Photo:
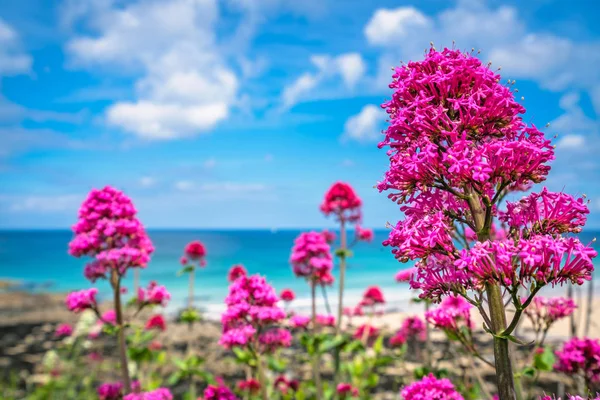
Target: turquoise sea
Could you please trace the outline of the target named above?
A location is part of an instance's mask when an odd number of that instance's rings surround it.
[[[207,266],[196,274],[196,292],[198,304],[215,316],[222,308],[223,300],[227,292],[227,272],[232,265],[242,263],[252,275],[257,273],[265,276],[278,292],[285,288],[292,288],[298,297],[294,304],[299,310],[308,307],[309,288],[305,281],[294,277],[288,261],[293,241],[300,231],[292,230],[271,231],[265,230],[222,230],[216,231],[196,230],[150,230],[149,234],[156,249],[148,268],[141,270],[140,279],[143,286],[152,280],[166,286],[173,296],[169,309],[173,311],[184,306],[187,294],[187,276],[178,277],[179,261],[184,246],[191,240],[199,240],[206,244],[207,252]],[[93,286],[83,277],[83,270],[86,260],[73,258],[67,254],[67,246],[73,235],[69,230],[45,231],[0,231],[0,279],[18,280],[28,290],[46,290],[64,292]],[[394,280],[396,271],[412,266],[396,262],[389,249],[380,244],[387,236],[388,230],[375,231],[375,240],[370,243],[359,243],[352,249],[354,254],[348,263],[346,304],[354,304],[360,297],[365,288],[371,285],[380,285],[391,306],[401,308],[412,295],[406,285],[397,284]],[[106,298],[110,292],[107,282],[99,281],[94,285],[100,290],[100,295]],[[582,241],[588,244],[595,236],[600,236],[600,232],[588,231],[580,235]],[[336,303],[337,287],[328,288],[328,297],[333,307]],[[131,289],[132,277],[128,275],[125,285]]]

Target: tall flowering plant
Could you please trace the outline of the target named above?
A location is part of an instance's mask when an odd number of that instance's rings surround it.
[[[237,349],[239,359],[255,367],[263,400],[268,400],[269,396],[263,362],[261,356],[266,353],[271,353],[282,347],[290,347],[292,338],[290,332],[280,326],[286,316],[285,311],[277,305],[279,299],[273,287],[269,285],[263,277],[256,275],[251,276],[241,275],[229,286],[229,293],[225,300],[227,308],[221,317],[223,329],[220,344],[227,348]]]
[[[462,296],[479,310],[494,341],[495,364],[501,400],[514,399],[516,394],[508,342],[523,312],[543,286],[567,283],[580,284],[590,279],[596,252],[568,233],[579,233],[586,220],[588,209],[583,199],[543,189],[516,202],[507,202],[506,211],[501,211],[499,205],[508,192],[528,189],[533,184],[544,181],[550,169],[549,163],[554,157],[553,146],[535,126],[528,126],[521,118],[526,109],[514,99],[514,90],[500,83],[500,76],[470,53],[446,49],[439,51],[431,48],[423,61],[411,62],[396,69],[390,87],[394,92],[391,99],[383,105],[389,116],[389,124],[380,147],[388,147],[389,168],[378,187],[380,191],[390,191],[388,197],[399,204],[405,216],[392,230],[384,244],[394,247],[392,252],[399,261],[418,260],[411,286],[422,290],[421,297],[438,301],[452,293]],[[476,240],[460,249],[455,239],[468,228],[475,232]],[[493,221],[498,219],[508,226],[505,237],[492,236]],[[503,292],[516,311],[510,322],[506,319]],[[528,290],[523,298],[518,291],[521,286]]]
[[[317,327],[316,294],[316,287],[319,285],[332,284],[333,278],[331,271],[333,267],[333,263],[329,245],[324,235],[318,232],[302,232],[295,240],[290,260],[294,274],[298,277],[305,278],[311,287],[312,322],[313,338],[316,337]],[[316,351],[313,355],[313,378],[318,394],[322,393],[320,374],[319,356]]]
[[[129,269],[145,268],[154,249],[141,222],[136,217],[137,212],[130,198],[117,189],[107,186],[99,190],[93,189],[80,207],[78,221],[72,228],[75,235],[69,246],[69,254],[77,258],[86,256],[93,259],[85,267],[84,276],[93,283],[98,279],[107,279],[113,289],[115,324],[117,329],[118,344],[123,384],[127,390],[131,385],[128,368],[125,335],[125,326],[121,296],[121,282]],[[88,309],[94,310],[101,319],[96,301],[97,289],[93,288],[69,294],[66,300],[67,306],[71,311],[78,312]],[[167,301],[169,296],[164,287],[155,285],[144,301],[139,304],[138,310],[145,306]]]

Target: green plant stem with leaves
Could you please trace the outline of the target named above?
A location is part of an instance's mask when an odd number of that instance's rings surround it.
[[[312,357],[312,364],[313,380],[314,380],[317,397],[318,400],[323,399],[323,392],[321,379],[320,372],[320,358],[319,353],[316,349]],[[317,337],[318,329],[316,315],[316,287],[317,283],[311,280],[311,301],[312,311],[311,315],[313,340]]]
[[[339,258],[339,267],[340,265],[339,280],[338,307],[336,325],[336,335],[340,335],[342,333],[343,311],[343,297],[345,284],[345,280],[347,249],[347,236],[345,220],[341,217],[340,222],[340,247],[338,252],[336,252]],[[340,348],[336,348],[334,351],[334,387],[336,387],[340,381],[340,373],[341,359]]]
[[[113,268],[111,274],[111,280],[110,280],[114,295],[114,305],[116,317],[118,344],[118,349],[120,361],[120,365],[123,385],[124,385],[124,392],[128,394],[131,389],[131,384],[128,367],[127,348],[125,338],[125,326],[123,320],[123,313],[121,301],[121,290],[120,292],[121,277],[115,268]]]

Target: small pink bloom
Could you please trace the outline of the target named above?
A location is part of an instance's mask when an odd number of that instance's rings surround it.
[[[354,397],[359,395],[359,390],[351,385],[350,383],[339,383],[337,386],[336,391],[338,395],[339,395],[341,399],[346,399],[349,397]]]
[[[238,390],[252,394],[257,394],[260,389],[260,383],[255,379],[249,378],[251,379],[244,380],[237,383],[237,386]]]
[[[358,225],[356,225],[355,230],[356,235],[356,239],[359,241],[365,241],[370,242],[373,240],[374,236],[373,230],[371,229],[362,228]]]
[[[326,315],[318,314],[317,313],[316,318],[317,325],[322,326],[326,326],[331,327],[335,326],[335,317],[332,315]]]
[[[290,323],[292,327],[297,328],[307,328],[311,321],[311,317],[307,316],[299,315],[295,315],[290,318]]]
[[[148,330],[157,329],[155,330],[165,331],[166,329],[166,324],[165,320],[163,316],[159,314],[155,315],[154,315],[149,318],[145,325],[145,329]]]
[[[123,397],[123,400],[173,400],[173,396],[169,390],[165,388],[159,388],[152,391],[146,392],[131,393]]]
[[[331,214],[335,215],[340,221],[357,222],[361,220],[361,211],[360,209],[362,202],[353,189],[349,184],[341,182],[335,182],[330,188],[325,195],[323,202],[320,207],[321,211],[327,216]]]
[[[73,327],[69,324],[63,323],[65,324],[61,324],[57,327],[54,335],[59,338],[68,337],[72,335],[73,331]]]
[[[225,386],[221,384],[221,385],[217,386],[213,385],[209,385],[204,392],[204,400],[239,400],[230,389]]]
[[[228,273],[228,281],[231,282],[235,281],[238,277],[247,275],[247,272],[244,266],[240,264],[239,264],[232,266]]]
[[[415,274],[417,269],[415,267],[411,267],[400,271],[396,274],[395,279],[398,282],[406,282],[404,283],[410,282]]]
[[[100,400],[117,400],[121,399],[123,386],[121,382],[114,382],[110,383],[104,383],[99,386],[97,390],[98,395]]]
[[[94,308],[97,306],[96,299],[96,295],[98,291],[96,288],[82,290],[68,294],[66,299],[66,303],[69,310],[77,313],[87,309]]]
[[[325,240],[328,244],[332,244],[336,239],[336,235],[334,232],[326,230],[323,230],[321,233]]]
[[[294,300],[295,298],[295,293],[290,289],[285,289],[281,291],[280,297],[283,301],[288,302],[290,302]]]
[[[433,399],[456,400],[465,400],[456,390],[454,386],[448,378],[438,379],[431,374],[418,381],[404,387],[401,392],[401,398],[404,400],[429,400]]]

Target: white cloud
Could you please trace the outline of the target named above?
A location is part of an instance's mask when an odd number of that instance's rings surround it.
[[[141,178],[140,177],[139,184],[143,187],[147,187],[145,188],[153,187],[156,183],[156,179],[152,177],[146,176]]]
[[[301,98],[301,97],[315,88],[321,79],[320,77],[309,73],[305,73],[298,78],[290,85],[284,88],[282,95],[282,101],[284,109],[290,108],[298,102]]]
[[[188,191],[192,190],[195,186],[193,182],[185,180],[180,180],[182,181],[176,181],[174,185],[175,189],[182,191]]]
[[[0,18],[0,76],[5,75],[15,75],[30,72],[32,64],[32,58],[23,51],[18,35],[12,27]]]
[[[358,114],[351,116],[346,122],[344,126],[344,132],[342,136],[343,139],[353,140],[362,142],[375,141],[381,137],[381,131],[382,125],[386,118],[386,113],[381,108],[374,105],[365,105]]]
[[[416,30],[430,27],[432,22],[429,18],[414,7],[402,7],[395,9],[377,9],[366,26],[364,30],[365,35],[371,44],[382,45],[402,45],[401,40],[405,37],[411,34]]]
[[[321,54],[312,55],[310,59],[311,62],[317,70],[316,72],[305,72],[283,89],[281,97],[282,107],[285,111],[300,102],[309,99],[317,87],[323,84],[330,82],[336,78],[340,78],[347,90],[352,90],[363,77],[366,71],[366,64],[362,57],[359,53],[345,53],[334,57],[329,55]]]
[[[238,79],[221,52],[214,33],[214,27],[218,19],[218,6],[216,0],[175,0],[171,1],[137,2],[121,7],[116,6],[82,9],[72,13],[71,20],[83,19],[95,34],[75,37],[66,45],[74,65],[94,69],[99,65],[125,73],[142,74],[135,84],[135,100],[118,102],[109,107],[106,113],[107,122],[135,135],[149,139],[170,139],[195,135],[209,131],[228,116],[235,102],[239,84]]]
[[[85,198],[80,195],[71,194],[67,195],[47,196],[29,195],[31,196],[13,196],[9,198],[9,210],[13,212],[53,213],[67,211],[72,211],[75,213]]]
[[[582,148],[585,144],[585,137],[582,135],[574,134],[570,134],[560,138],[557,144],[557,148],[572,149],[578,149]]]
[[[523,19],[514,7],[507,6],[491,7],[483,0],[459,0],[455,6],[429,16],[417,8],[409,7],[376,10],[365,27],[365,36],[370,43],[384,49],[379,58],[377,75],[374,86],[381,91],[387,91],[387,85],[391,79],[390,67],[398,65],[398,60],[408,61],[422,58],[423,52],[432,41],[438,48],[449,47],[455,42],[457,48],[482,50],[481,58],[485,61],[491,60],[494,66],[501,66],[503,77],[513,79],[526,79],[538,82],[542,88],[554,91],[562,91],[568,88],[588,91],[593,100],[596,112],[600,114],[600,70],[596,67],[600,62],[600,42],[575,41],[552,34],[529,31]]]

